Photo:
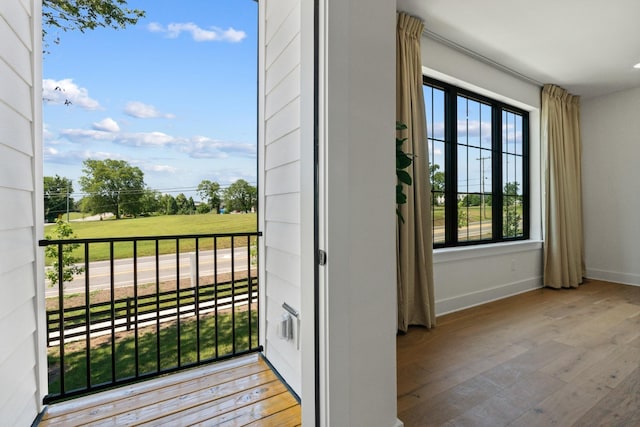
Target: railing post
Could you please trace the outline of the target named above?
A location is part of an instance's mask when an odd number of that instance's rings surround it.
[[[132,300],[131,297],[127,297],[126,308],[126,327],[127,331],[131,330],[131,315],[132,317],[131,310],[131,304]]]

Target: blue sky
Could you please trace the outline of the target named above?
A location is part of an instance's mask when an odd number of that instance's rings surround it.
[[[125,160],[143,170],[146,185],[163,193],[195,195],[192,191],[204,178],[225,186],[241,178],[255,185],[257,148],[256,133],[257,3],[251,0],[167,0],[139,1],[129,0],[129,7],[146,10],[146,17],[136,25],[123,30],[101,29],[85,32],[61,32],[59,45],[51,44],[43,60],[44,176],[60,175],[72,179],[76,196],[81,197],[78,179],[82,174],[82,162],[87,158]]]

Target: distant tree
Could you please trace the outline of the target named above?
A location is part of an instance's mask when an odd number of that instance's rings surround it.
[[[207,180],[203,180],[197,187],[197,191],[202,200],[206,201],[212,211],[219,213],[222,201],[221,194],[221,189],[219,183]]]
[[[481,196],[477,194],[469,194],[464,196],[462,200],[460,201],[459,205],[462,206],[468,207],[469,206],[480,206],[481,204]]]
[[[67,208],[73,211],[74,205],[74,200],[69,195],[74,192],[71,180],[67,178],[56,175],[53,177],[45,176],[43,180],[44,204],[44,213],[46,222],[54,222],[62,214],[67,212]]]
[[[430,172],[430,179],[433,192],[434,190],[439,192],[444,191],[445,187],[445,175],[443,171],[439,171],[440,165],[436,164],[432,164],[429,168]]]
[[[257,200],[257,191],[256,187],[251,186],[248,182],[242,179],[239,179],[227,188],[224,193],[225,207],[228,212],[235,211],[249,212],[253,208],[255,207]]]
[[[160,211],[160,195],[157,191],[153,190],[147,188],[144,192],[140,200],[141,209],[141,213],[146,214],[152,214]]]
[[[159,197],[159,213],[166,215],[173,215],[177,214],[178,210],[178,206],[177,205],[176,200],[172,195],[168,194],[164,194]]]
[[[196,213],[201,214],[207,214],[211,212],[211,210],[208,204],[206,203],[201,203],[196,206]]]
[[[46,270],[45,275],[50,281],[52,287],[59,283],[62,285],[66,282],[72,280],[73,276],[84,271],[84,268],[77,265],[78,259],[72,255],[73,250],[80,244],[66,244],[62,246],[62,256],[60,260],[59,256],[58,245],[50,245],[45,248],[45,256],[53,261],[51,268]],[[68,223],[62,220],[58,219],[54,230],[55,236],[47,235],[45,236],[47,240],[56,240],[71,239],[75,238],[72,228]],[[62,266],[62,277],[59,277],[59,270],[61,264]]]
[[[192,197],[187,198],[182,192],[175,199],[177,206],[177,214],[183,215],[187,215],[194,214],[196,210],[195,203]]]
[[[521,216],[519,210],[519,206],[521,202],[521,197],[518,193],[519,189],[519,182],[508,182],[504,185],[503,194],[503,234],[507,237],[516,237],[520,232],[520,228]]]
[[[42,34],[45,46],[49,46],[50,31],[55,30],[63,31],[78,30],[82,32],[101,27],[117,29],[124,28],[128,25],[135,25],[139,19],[145,16],[145,11],[126,8],[127,0],[42,0]],[[52,42],[56,44],[60,42],[59,34],[54,36]]]
[[[104,160],[94,160],[88,159],[83,162],[83,175],[79,181],[83,192],[88,193],[83,208],[95,214],[112,212],[118,220],[123,214],[136,216],[142,211],[141,200],[145,192],[144,173],[137,167],[130,166],[126,161],[108,159]]]

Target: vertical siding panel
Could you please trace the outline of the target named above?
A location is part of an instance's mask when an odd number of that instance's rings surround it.
[[[0,176],[0,278],[0,335],[2,342],[0,349],[0,376],[3,385],[12,385],[0,389],[0,425],[30,425],[42,407],[41,399],[46,391],[46,355],[40,354],[38,341],[45,336],[38,326],[42,320],[39,310],[44,311],[44,301],[37,298],[39,285],[44,289],[42,257],[37,246],[38,235],[42,233],[42,182],[41,128],[42,124],[39,110],[41,101],[41,53],[40,0],[0,0],[0,83]]]
[[[300,311],[301,276],[300,189],[301,104],[300,100],[301,86],[301,51],[300,47],[301,5],[300,0],[266,0],[263,4],[266,20],[263,24],[261,89],[261,116],[263,120],[261,134],[262,172],[261,176],[262,220],[261,227],[264,233],[263,275],[265,284],[264,301],[266,308],[264,337],[266,356],[289,384],[297,393],[301,394],[301,358],[297,343],[283,340],[278,337],[278,325],[284,301]]]

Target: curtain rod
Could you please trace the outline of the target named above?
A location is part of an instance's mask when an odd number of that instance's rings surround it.
[[[423,35],[446,46],[458,51],[490,66],[513,76],[528,83],[543,87],[543,83],[537,80],[516,71],[478,53],[454,42],[444,37],[425,28],[423,31]]]

